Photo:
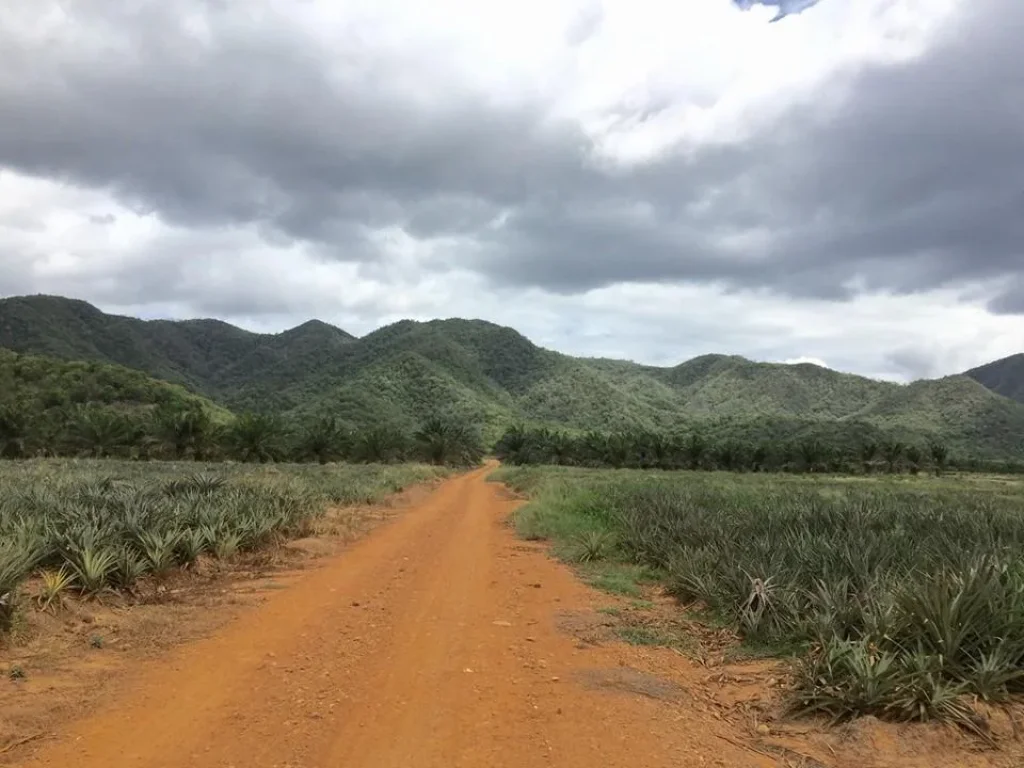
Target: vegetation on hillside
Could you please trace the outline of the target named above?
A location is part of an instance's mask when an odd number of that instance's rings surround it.
[[[52,409],[65,409],[96,404],[103,405],[116,405],[127,408],[168,404],[176,407],[201,406],[220,417],[227,416],[227,411],[177,385],[154,379],[139,371],[120,366],[81,361],[67,362],[44,357],[19,354],[0,348],[0,401],[26,414],[40,413]]]
[[[286,363],[295,369],[310,365],[334,347],[343,345],[352,338],[345,332],[322,323],[312,322],[281,334],[254,334],[218,320],[144,321],[136,318],[105,314],[86,302],[54,296],[23,296],[0,300],[0,346],[20,352],[71,360],[84,360],[116,364],[143,371],[157,378],[185,385],[208,396],[220,394],[247,381],[255,370],[271,369],[277,364]]]
[[[153,379],[140,372],[121,367],[90,362],[67,362],[15,353],[0,348],[0,458],[17,458],[44,453],[111,455],[130,445],[144,456],[152,446],[147,425],[156,424],[164,413],[193,413],[205,423],[218,426],[231,418],[228,411],[175,385]]]
[[[41,456],[191,460],[202,461],[232,459],[245,462],[316,461],[398,462],[417,458],[431,463],[469,465],[479,463],[485,450],[479,431],[454,415],[428,417],[413,430],[400,428],[382,420],[372,427],[353,428],[329,415],[298,420],[265,413],[233,414],[181,388],[121,367],[84,362],[63,362],[0,350],[0,458],[14,459]]]
[[[970,378],[958,377],[903,386],[839,373],[815,366],[754,363],[743,358],[707,355],[668,369],[617,361],[578,359],[541,349],[513,330],[481,321],[455,320],[395,323],[358,339],[316,320],[280,334],[254,334],[217,321],[146,321],[106,315],[87,304],[56,297],[21,297],[0,301],[0,346],[68,359],[84,359],[126,365],[183,385],[235,411],[272,412],[293,423],[329,416],[353,428],[372,428],[383,422],[410,434],[433,412],[455,413],[464,422],[480,425],[484,440],[493,443],[510,424],[522,423],[580,431],[695,431],[744,442],[795,442],[838,431],[860,442],[864,436],[924,445],[938,440],[956,455],[992,459],[1024,456],[1024,406],[992,393]]]
[[[967,371],[965,375],[977,381],[990,390],[1019,403],[1024,403],[1024,353],[1019,353]]]
[[[554,538],[563,554],[578,561],[608,559],[640,565],[658,574],[680,600],[731,624],[746,641],[795,655],[793,709],[843,718],[866,714],[899,720],[949,719],[982,735],[972,701],[998,702],[1024,691],[1024,489],[1020,485],[989,487],[936,480],[827,480],[754,476],[523,468],[501,470],[501,478],[535,499],[517,515],[517,527],[528,538]]]

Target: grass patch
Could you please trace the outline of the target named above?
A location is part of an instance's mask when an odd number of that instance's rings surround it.
[[[572,559],[582,540],[591,535],[601,536],[609,534],[610,528],[601,518],[602,503],[598,494],[574,489],[571,485],[559,483],[541,487],[535,500],[516,511],[514,518],[514,524],[519,535],[528,540],[554,540],[561,558]]]
[[[638,597],[641,593],[640,582],[638,568],[634,566],[608,563],[603,563],[599,565],[581,568],[580,571],[585,582],[594,587],[612,594],[628,597]]]
[[[670,635],[655,628],[644,626],[629,626],[616,629],[616,634],[619,638],[632,645],[670,647],[674,644],[674,638]]]
[[[625,616],[623,625],[615,629],[615,634],[622,640],[632,645],[671,648],[688,652],[692,652],[696,646],[695,640],[677,623],[652,621],[641,617],[633,616]]]
[[[971,698],[997,702],[1024,693],[1024,486],[984,478],[876,478],[798,477],[685,472],[611,471],[529,468],[504,470],[499,477],[532,498],[516,521],[522,535],[551,539],[559,556],[579,563],[584,578],[599,588],[638,599],[642,582],[657,576],[684,605],[699,606],[714,622],[727,624],[743,638],[745,656],[796,656],[794,710],[829,714],[839,720],[867,713],[898,720],[947,719],[972,728]],[[580,558],[580,541],[587,541],[600,557]],[[632,628],[636,642],[658,631]]]
[[[724,660],[728,662],[739,662],[752,661],[776,658],[799,659],[807,650],[807,645],[801,642],[797,643],[763,643],[746,637],[742,643],[725,649],[723,655]]]

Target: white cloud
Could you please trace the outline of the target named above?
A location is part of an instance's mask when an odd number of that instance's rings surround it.
[[[789,358],[782,361],[785,365],[793,365],[810,364],[825,368],[831,367],[823,360],[819,358],[810,357],[802,356],[804,357]]]

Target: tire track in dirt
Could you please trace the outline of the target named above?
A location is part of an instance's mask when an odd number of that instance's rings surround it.
[[[516,504],[506,499],[501,488],[487,483],[485,469],[446,481],[423,502],[248,611],[212,637],[178,648],[160,661],[141,665],[116,698],[20,763],[29,767],[124,768],[406,768],[582,766],[774,766],[776,760],[715,737],[709,715],[687,705],[686,694],[674,701],[586,683],[587,675],[622,672],[636,650],[619,644],[586,645],[556,627],[564,611],[592,608],[600,598],[540,550],[517,541],[503,521]]]

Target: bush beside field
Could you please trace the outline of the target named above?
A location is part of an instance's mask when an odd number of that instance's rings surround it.
[[[529,538],[553,539],[564,557],[581,562],[604,558],[630,562],[654,570],[683,603],[698,605],[733,626],[745,640],[795,656],[793,706],[799,711],[824,713],[839,719],[868,713],[898,720],[948,719],[976,729],[971,697],[995,703],[1024,691],[1024,485],[1011,481],[916,479],[827,479],[696,473],[515,468],[500,470],[499,478],[535,499],[517,514],[518,531]]]

